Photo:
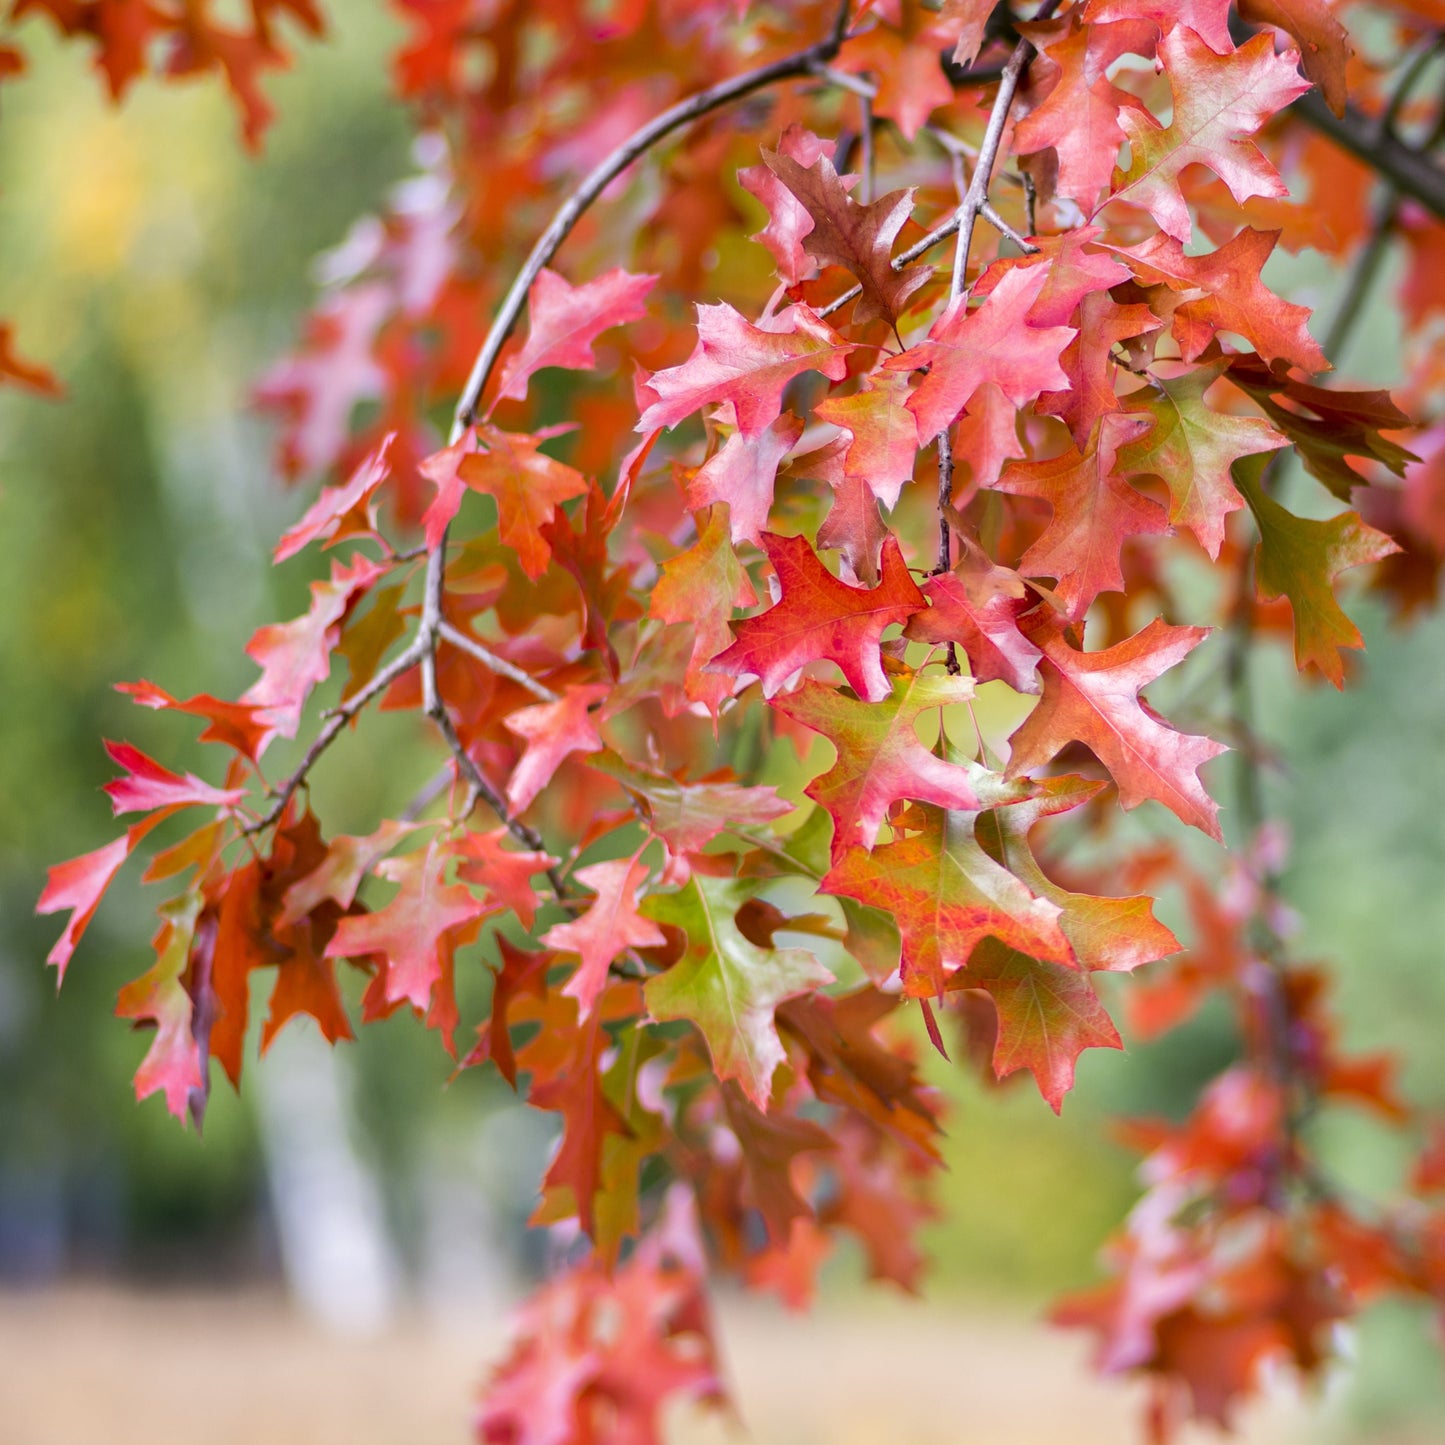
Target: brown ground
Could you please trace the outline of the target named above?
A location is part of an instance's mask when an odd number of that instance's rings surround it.
[[[497,1357],[505,1338],[505,1321],[413,1322],[376,1339],[357,1340],[325,1335],[296,1317],[278,1296],[264,1293],[142,1293],[105,1288],[74,1288],[43,1294],[0,1294],[0,1445],[466,1445],[470,1398],[482,1361]],[[876,1298],[799,1319],[748,1301],[724,1302],[721,1327],[736,1396],[753,1433],[745,1438],[715,1422],[679,1421],[671,1445],[1101,1445],[1132,1445],[1140,1439],[1132,1398],[1087,1375],[1081,1341],[995,1311],[951,1309]],[[1243,1445],[1312,1445],[1325,1437],[1319,1421],[1284,1405],[1251,1414],[1237,1440]]]

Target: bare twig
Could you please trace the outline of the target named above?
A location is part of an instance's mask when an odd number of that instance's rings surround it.
[[[444,618],[439,623],[438,636],[458,649],[466,652],[493,672],[517,683],[543,702],[558,702],[560,695],[525,671],[485,646],[480,641],[459,629]]]
[[[1445,171],[1427,155],[1406,144],[1393,134],[1382,134],[1376,121],[1348,103],[1343,117],[1336,117],[1316,91],[1309,91],[1293,103],[1290,112],[1367,164],[1404,195],[1416,200],[1438,219],[1445,220]]]
[[[272,790],[275,800],[268,812],[242,830],[247,835],[258,833],[277,821],[295,792],[305,781],[314,764],[369,701],[405,672],[424,660],[425,652],[419,635],[408,647],[377,673],[365,687],[331,711],[300,762],[290,775]]]
[[[999,232],[1010,240],[1026,254],[1039,254],[1040,248],[1022,235],[1005,220],[986,199],[980,207],[980,214],[994,226]]]
[[[596,165],[558,209],[529,254],[503,300],[474,363],[458,404],[452,439],[454,443],[473,420],[482,395],[506,341],[521,315],[532,284],[585,213],[616,178],[671,132],[756,91],[785,80],[809,75],[836,55],[844,37],[839,26],[827,38],[792,55],[739,75],[683,100],[646,123]]]
[[[1028,39],[1020,39],[1004,67],[968,192],[959,208],[959,226],[951,289],[954,298],[962,293],[974,228],[987,203],[988,190],[1006,122],[1021,78],[1036,49]],[[1035,19],[1047,20],[1057,7],[1060,0],[1046,0]]]

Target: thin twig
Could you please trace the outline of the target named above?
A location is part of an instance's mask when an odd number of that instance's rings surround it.
[[[501,304],[471,370],[457,407],[453,443],[474,419],[482,395],[506,341],[520,317],[533,283],[586,211],[621,174],[671,132],[756,91],[785,80],[813,74],[815,66],[835,58],[844,37],[839,26],[829,37],[792,55],[741,74],[679,102],[643,125],[593,168],[559,208],[532,249]]]
[[[952,544],[950,514],[952,503],[952,488],[955,469],[949,428],[945,427],[938,435],[936,442],[938,482],[939,551],[935,574],[948,573],[952,567]],[[945,657],[946,670],[953,675],[959,675],[961,671],[955,643],[950,641],[946,644]]]
[[[899,271],[956,232],[960,218],[955,214],[890,261],[891,270]],[[819,318],[826,318],[840,309],[862,293],[862,285],[856,284],[817,312]]]
[[[876,151],[874,133],[874,112],[871,98],[865,97],[860,99],[862,168],[862,203],[871,204],[876,192]]]
[[[1040,248],[1022,235],[998,213],[991,203],[985,200],[980,207],[980,214],[1003,235],[1010,240],[1026,254],[1039,254]]]
[[[479,661],[491,671],[517,683],[543,702],[558,702],[561,695],[539,681],[533,676],[490,649],[478,640],[442,618],[438,630],[439,637]]]
[[[358,692],[331,711],[300,762],[290,775],[273,790],[275,801],[267,813],[243,829],[244,834],[255,834],[270,826],[278,820],[293,795],[306,779],[312,767],[346,726],[370,700],[410,668],[425,660],[425,652],[419,635],[407,648],[382,669]]]
[[[1004,67],[968,192],[959,210],[959,228],[950,295],[955,298],[962,293],[969,254],[976,221],[987,201],[988,190],[1007,119],[1021,78],[1036,49],[1031,41],[1020,38]],[[1034,19],[1047,20],[1057,7],[1059,0],[1047,0]]]

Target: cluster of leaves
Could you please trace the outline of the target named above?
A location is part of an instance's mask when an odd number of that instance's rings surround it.
[[[1178,885],[1195,900],[1195,947],[1129,996],[1146,1032],[1181,1020],[1214,988],[1237,1000],[1244,1056],[1181,1126],[1141,1126],[1148,1194],[1116,1249],[1114,1283],[1062,1313],[1100,1331],[1104,1369],[1150,1374],[1158,1439],[1184,1414],[1219,1420],[1281,1359],[1310,1375],[1329,1357],[1328,1325],[1383,1286],[1442,1296],[1445,1214],[1412,1228],[1344,1206],[1312,1163],[1302,1121],[1337,1097],[1401,1117],[1383,1062],[1340,1057],[1317,973],[1290,965],[1267,858],[1248,852],[1223,903],[1170,846],[1112,864],[1131,896],[1063,868],[1061,838],[1109,848],[1117,808],[1145,807],[1222,840],[1204,768],[1249,726],[1218,706],[1166,721],[1141,693],[1201,646],[1236,676],[1262,639],[1291,637],[1297,663],[1341,686],[1359,635],[1334,596],[1339,575],[1360,566],[1407,610],[1433,594],[1440,561],[1440,427],[1405,450],[1406,416],[1386,394],[1317,385],[1326,354],[1261,274],[1275,247],[1369,248],[1371,170],[1328,139],[1366,106],[1386,135],[1415,122],[1412,45],[1445,20],[1430,3],[1376,4],[1379,56],[1360,59],[1323,0],[1082,0],[1033,15],[974,1],[395,3],[410,27],[395,82],[428,130],[423,172],[340,248],[300,351],[263,379],[259,398],[282,416],[282,473],[333,479],[275,550],[344,549],[301,617],[260,628],[246,648],[261,675],[237,701],[128,684],[137,704],[193,715],[231,759],[220,787],[112,743],[114,811],[142,817],[110,845],[54,869],[40,908],[71,913],[50,960],[62,974],[106,887],[156,823],[190,809],[199,826],[150,858],[145,881],[170,880],[152,970],[122,991],[118,1013],[155,1031],[136,1086],[200,1121],[214,1061],[239,1082],[257,976],[272,979],[260,1047],[303,1012],[334,1042],[352,1036],[340,965],[364,975],[363,1022],[407,1007],[457,1050],[456,970],[490,966],[491,1003],[461,1066],[491,1065],[561,1128],[534,1222],[580,1228],[590,1252],[530,1306],[478,1419],[483,1440],[653,1440],[666,1398],[720,1399],[701,1281],[720,1269],[802,1305],[838,1232],[860,1239],[873,1274],[915,1288],[941,1114],[912,1053],[913,1013],[942,1052],[946,1025],[1000,1077],[1025,1070],[1057,1111],[1084,1049],[1121,1046],[1093,975],[1131,972],[1180,952],[1148,895]],[[308,770],[371,703],[424,716],[446,762],[438,786],[367,836],[328,836],[305,800]],[[252,86],[277,10],[314,26],[309,5],[253,5],[254,34],[221,42],[199,6],[20,3],[95,39],[115,93],[166,43],[172,72],[213,55],[255,134],[265,115]],[[1393,189],[1389,222],[1413,247],[1406,288],[1423,317],[1445,304],[1429,262],[1441,220]],[[1321,487],[1322,520],[1286,509],[1272,461],[1290,449]],[[1023,715],[1000,761],[972,713],[982,687]],[[348,672],[334,706],[307,722],[338,656]],[[289,774],[266,771],[272,744],[306,738]],[[1437,359],[1408,398],[1427,417],[1441,379]],[[1324,129],[1295,104],[1317,85]],[[1285,204],[1287,167],[1307,204]],[[800,799],[777,780],[812,774]]]

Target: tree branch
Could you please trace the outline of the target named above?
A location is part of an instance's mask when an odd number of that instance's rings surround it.
[[[266,814],[243,829],[243,835],[254,835],[277,821],[297,789],[304,783],[314,764],[369,701],[410,668],[424,661],[425,651],[419,634],[407,648],[376,674],[365,687],[330,712],[318,734],[293,772],[274,790],[275,802]]]
[[[962,293],[972,238],[977,219],[987,204],[987,194],[1006,122],[1021,78],[1036,49],[1031,41],[1020,38],[1004,67],[969,189],[959,209],[959,228],[950,294],[956,298]],[[1039,21],[1050,19],[1060,0],[1046,0],[1034,18]]]
[[[1295,101],[1288,111],[1367,164],[1403,194],[1417,201],[1440,220],[1445,220],[1445,172],[1426,155],[1403,142],[1392,133],[1384,132],[1376,122],[1352,104],[1346,104],[1344,117],[1336,117],[1316,91],[1311,90]]]

